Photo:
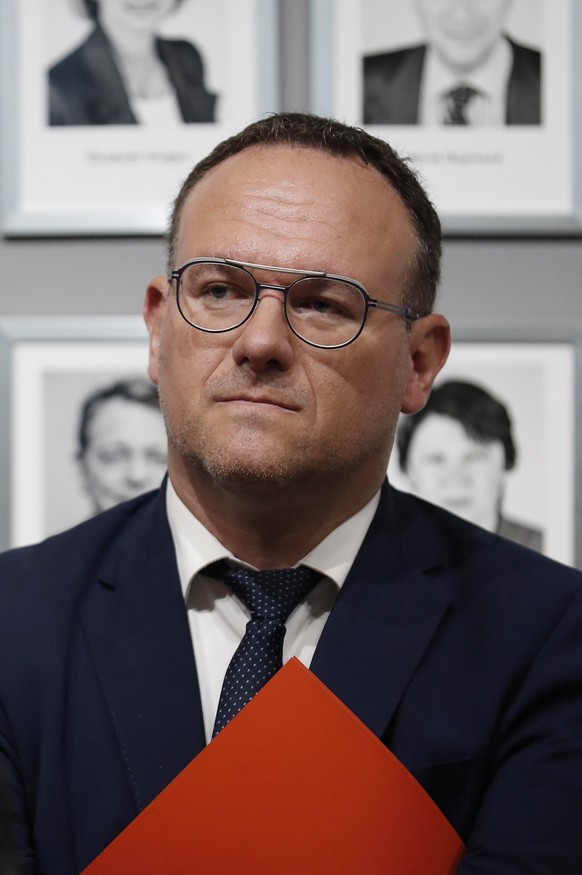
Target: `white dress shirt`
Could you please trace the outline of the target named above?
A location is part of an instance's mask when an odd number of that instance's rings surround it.
[[[130,101],[131,109],[138,123],[149,125],[156,125],[160,127],[167,125],[174,125],[182,123],[182,118],[175,92],[172,91],[156,97],[144,98],[132,97]]]
[[[445,115],[445,102],[447,93],[459,85],[466,85],[475,89],[478,93],[469,103],[465,111],[469,125],[504,125],[506,116],[507,91],[512,62],[512,50],[506,38],[501,38],[485,62],[472,72],[461,76],[446,66],[434,49],[428,46],[423,70],[420,93],[419,123],[430,125],[442,125]]]
[[[244,634],[251,613],[225,584],[204,574],[203,569],[214,561],[235,558],[202,524],[185,506],[168,480],[166,496],[168,519],[174,543],[180,580],[186,603],[197,669],[206,737],[210,741],[225,671]],[[310,594],[291,614],[286,624],[283,662],[295,655],[308,667],[338,592],[345,580],[372,520],[379,501],[378,492],[369,503],[330,534],[298,563],[320,572],[323,577]]]

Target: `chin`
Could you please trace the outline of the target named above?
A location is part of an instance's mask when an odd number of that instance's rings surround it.
[[[231,495],[243,498],[267,501],[271,498],[280,499],[282,494],[291,487],[296,489],[299,484],[303,490],[305,482],[311,478],[302,478],[282,468],[270,467],[253,467],[246,465],[242,465],[221,464],[223,465],[204,465],[205,473],[210,476],[211,482]]]

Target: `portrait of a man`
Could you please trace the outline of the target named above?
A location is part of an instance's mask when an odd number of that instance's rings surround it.
[[[77,459],[85,492],[95,513],[105,510],[160,485],[166,470],[167,444],[165,429],[155,386],[144,378],[134,378],[114,382],[95,391],[85,399],[80,412]]]
[[[365,54],[363,58],[363,102],[362,115],[364,124],[473,126],[540,125],[542,121],[542,55],[539,49],[522,44],[507,33],[506,24],[514,0],[412,0],[425,37],[421,43],[393,50]]]

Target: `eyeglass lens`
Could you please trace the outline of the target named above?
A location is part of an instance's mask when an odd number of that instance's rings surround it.
[[[340,280],[317,277],[303,277],[290,286],[285,302],[287,318],[293,330],[306,341],[320,346],[337,346],[351,341],[360,331],[365,316],[366,306],[364,297],[358,288]],[[249,315],[255,303],[256,288],[254,278],[245,270],[235,266],[201,262],[189,265],[182,273],[179,285],[179,306],[184,317],[195,326],[208,331],[224,331],[241,325]]]

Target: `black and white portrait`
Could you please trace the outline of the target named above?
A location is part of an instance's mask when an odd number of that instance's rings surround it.
[[[574,429],[575,403],[573,350],[564,344],[504,343],[474,343],[457,341],[425,407],[414,416],[401,415],[388,473],[393,485],[421,497],[479,525],[567,563],[574,563]]]
[[[133,377],[114,380],[90,392],[83,400],[79,409],[75,458],[83,487],[93,512],[99,512],[159,486],[166,470],[167,460],[166,433],[159,405],[157,389],[153,383],[144,377]]]
[[[167,464],[167,438],[156,386],[148,376],[148,345],[141,319],[112,317],[95,326],[93,317],[77,318],[44,325],[43,320],[33,320],[19,329],[21,336],[0,333],[0,352],[6,364],[0,385],[11,414],[0,426],[0,443],[6,442],[8,471],[3,472],[10,489],[0,494],[1,540],[15,546],[40,540],[82,521],[121,502],[158,487],[165,475]]]
[[[366,50],[362,59],[363,71],[362,117],[364,124],[397,125],[491,126],[512,125],[541,125],[543,118],[542,93],[542,54],[538,43],[533,45],[529,39],[531,21],[539,23],[539,0],[529,0],[520,6],[527,16],[526,38],[520,37],[520,18],[516,13],[519,0],[412,0],[407,5],[415,19],[409,39],[404,32],[398,45],[398,37],[401,18],[397,3],[382,3],[365,0],[363,4],[364,25],[376,47]],[[388,45],[381,46],[383,32]]]
[[[79,374],[50,370],[44,375],[43,410],[46,439],[44,445],[44,528],[46,534],[54,533],[123,501],[159,486],[166,471],[166,433],[155,387],[145,374],[126,372],[89,371]]]
[[[4,224],[14,233],[84,234],[164,234],[169,206],[187,172],[219,142],[260,115],[278,109],[277,0],[101,0],[6,0],[9,27],[1,28],[2,56],[6,61],[6,99],[0,104],[7,146]]]
[[[425,407],[415,415],[403,418],[398,430],[397,445],[398,461],[412,488],[419,495],[476,524],[537,550],[543,548],[543,534],[540,528],[509,517],[504,507],[507,476],[518,463],[518,450],[513,431],[513,424],[507,405],[477,383],[459,380],[445,380],[434,389]]]
[[[77,11],[90,28],[87,35],[64,56],[51,65],[48,71],[48,120],[50,125],[100,125],[201,123],[215,121],[216,95],[207,89],[205,82],[205,66],[201,49],[190,40],[183,37],[169,38],[160,34],[159,29],[186,0],[75,0]]]

